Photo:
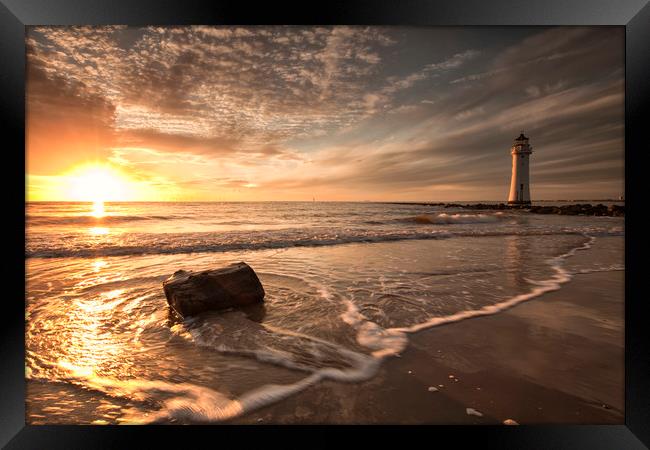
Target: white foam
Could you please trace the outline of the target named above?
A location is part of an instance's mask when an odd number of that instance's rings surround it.
[[[216,422],[230,419],[282,400],[296,394],[321,381],[328,379],[341,382],[358,382],[373,378],[379,366],[379,360],[375,358],[368,358],[365,363],[351,369],[322,368],[295,383],[283,385],[273,384],[265,385],[245,393],[236,399],[230,399],[219,393],[210,389],[196,386],[190,389],[188,385],[180,385],[183,389],[178,389],[178,385],[166,383],[155,386],[171,393],[183,394],[165,402],[160,410],[151,416],[144,418],[139,414],[133,415],[133,419],[128,419],[131,424],[134,420],[138,420],[142,423],[151,423],[172,418],[203,422]]]
[[[156,422],[164,418],[177,418],[190,417],[195,419],[199,416],[208,417],[212,420],[224,420],[240,415],[243,411],[241,404],[212,389],[188,383],[172,383],[164,381],[136,379],[120,380],[97,375],[92,368],[76,366],[66,361],[59,361],[58,367],[66,372],[68,381],[79,384],[85,388],[99,391],[113,397],[120,397],[138,401],[151,400],[156,393],[163,392],[176,396],[164,402],[163,409],[153,414],[146,415],[136,408],[126,411],[124,416],[117,420],[122,423],[131,424]]]
[[[407,345],[406,335],[398,331],[385,329],[365,318],[351,301],[345,300],[347,309],[340,317],[357,331],[357,340],[360,345],[373,350],[372,356],[365,355],[312,336],[267,326],[270,331],[313,341],[334,348],[354,364],[350,368],[342,369],[330,367],[313,370],[312,374],[295,383],[284,385],[270,384],[252,390],[235,399],[229,399],[222,394],[208,388],[186,384],[177,385],[164,382],[151,382],[140,380],[132,384],[126,384],[127,391],[135,385],[141,391],[150,389],[159,390],[180,395],[164,402],[161,409],[154,414],[143,418],[141,413],[130,414],[122,420],[126,423],[149,423],[172,419],[213,422],[227,420],[281,400],[302,391],[319,382],[328,379],[341,382],[357,382],[370,379],[375,375],[383,359],[400,353]],[[296,368],[289,357],[280,351],[247,351],[261,361],[270,362],[292,368]],[[126,388],[114,380],[105,380],[100,383],[102,388],[118,385],[122,391]],[[200,333],[181,333],[187,337],[191,336],[199,345],[209,345],[200,339]],[[324,289],[320,292],[323,297],[329,297],[329,293]],[[97,386],[99,380],[94,377],[92,385]],[[217,350],[228,351],[224,347]]]
[[[601,267],[593,268],[581,269],[575,272],[572,273],[576,274],[588,274],[592,273],[605,272],[624,271],[625,269],[624,265],[612,265],[610,266]]]
[[[375,323],[370,321],[364,316],[359,311],[355,304],[348,299],[344,299],[344,303],[348,309],[341,315],[342,320],[353,327],[357,332],[356,339],[359,344],[369,349],[373,350],[372,355],[377,358],[383,358],[401,353],[406,347],[408,343],[408,339],[404,333],[395,329],[385,329]]]
[[[483,223],[493,223],[498,221],[500,215],[492,214],[494,215],[482,214],[454,214],[440,213],[435,215],[425,214],[414,217],[413,220],[418,223],[441,224],[460,224]]]
[[[314,364],[310,365],[304,362],[298,362],[299,358],[295,358],[295,354],[290,351],[286,351],[260,341],[259,348],[251,348],[230,346],[221,340],[221,334],[206,333],[205,331],[214,329],[216,324],[212,323],[195,326],[189,319],[185,323],[186,327],[180,324],[172,328],[173,332],[178,336],[190,341],[199,346],[212,349],[221,353],[251,356],[261,362],[269,363],[290,369],[303,371],[311,373],[330,369],[330,367],[319,367],[318,362],[324,354],[339,355],[342,364],[349,365],[344,369],[337,369],[333,372],[328,372],[328,377],[344,381],[351,379],[363,378],[374,372],[375,361],[373,357],[365,354],[353,351],[335,343],[313,336],[265,324],[258,326],[262,329],[269,331],[275,336],[281,336],[299,339],[301,343],[300,348],[311,350],[310,356],[314,358]]]
[[[79,367],[65,361],[60,361],[57,366],[66,372],[67,380],[86,388],[100,391],[110,396],[127,398],[135,401],[155,400],[157,396],[151,395],[163,392],[174,395],[171,399],[165,400],[158,411],[152,414],[146,414],[136,408],[125,411],[125,415],[117,420],[125,424],[139,424],[154,423],[173,419],[194,422],[217,422],[230,419],[291,396],[323,380],[328,379],[341,382],[358,382],[372,378],[379,367],[379,359],[357,353],[341,348],[342,352],[356,360],[357,364],[349,369],[324,368],[316,370],[310,375],[295,383],[285,385],[269,384],[252,390],[235,399],[230,398],[223,394],[210,388],[189,383],[172,383],[164,381],[136,379],[122,380],[99,376],[90,367]],[[285,360],[279,358],[276,362]]]

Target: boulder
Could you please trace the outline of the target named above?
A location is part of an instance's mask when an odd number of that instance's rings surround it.
[[[262,284],[253,269],[243,261],[218,269],[195,272],[180,270],[163,282],[163,289],[170,307],[183,317],[195,315],[205,311],[224,309],[234,307],[239,307],[263,302],[265,294]]]
[[[554,206],[541,206],[537,205],[535,206],[531,206],[530,208],[530,212],[538,214],[558,214],[560,213],[560,209],[558,207]]]
[[[564,215],[577,215],[586,211],[583,209],[583,205],[579,204],[573,204],[571,205],[565,205],[560,207],[560,209],[559,214]]]
[[[625,207],[620,205],[611,205],[608,209],[609,215],[614,216],[618,216],[618,217],[626,215],[625,214]]]

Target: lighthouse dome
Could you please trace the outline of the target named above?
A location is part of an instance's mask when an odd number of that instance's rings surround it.
[[[525,136],[523,132],[523,130],[518,137],[515,139],[518,141],[524,140],[528,140],[528,137]]]

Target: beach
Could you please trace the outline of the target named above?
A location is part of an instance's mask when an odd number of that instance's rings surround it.
[[[623,423],[624,217],[537,215],[525,211],[473,210],[435,206],[358,203],[280,203],[108,204],[103,215],[94,215],[87,204],[49,203],[28,205],[26,343],[27,423],[139,424],[144,423],[367,424],[495,424],[509,419],[518,423]],[[206,313],[183,319],[171,315],[161,283],[177,270],[205,270],[244,260],[256,271],[266,292],[265,303],[251,308]]]
[[[266,423],[295,424],[499,424],[510,418],[520,424],[620,424],[624,422],[624,337],[622,328],[624,271],[579,275],[563,289],[494,316],[478,318],[422,332],[412,337],[410,346],[400,358],[391,359],[373,380],[353,385],[327,382],[276,405],[270,406],[231,423],[245,424]],[[466,408],[472,408],[482,413],[482,417],[467,415]],[[557,315],[566,317],[558,327]]]

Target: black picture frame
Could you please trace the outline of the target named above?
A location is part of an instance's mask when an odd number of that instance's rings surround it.
[[[452,441],[455,448],[473,442],[482,447],[628,449],[650,447],[650,361],[648,333],[643,312],[644,290],[641,282],[644,241],[641,171],[643,153],[646,149],[643,118],[649,114],[650,84],[650,5],[647,0],[518,0],[394,1],[386,0],[330,1],[317,3],[228,1],[168,0],[0,0],[0,120],[4,166],[4,225],[9,232],[3,263],[4,282],[9,285],[2,302],[3,320],[0,329],[0,405],[0,444],[9,449],[28,448],[135,448],[135,439],[145,439],[147,449],[165,444],[188,445],[199,437],[217,445],[241,445],[243,439],[279,439],[279,432],[286,432],[294,445],[340,444],[340,432],[371,431],[372,439],[388,444],[425,439],[434,446],[441,438]],[[626,283],[625,348],[625,424],[600,426],[470,426],[404,427],[382,426],[367,430],[362,427],[185,426],[127,427],[105,426],[30,426],[25,423],[24,303],[18,300],[25,297],[25,183],[20,180],[25,167],[25,25],[71,25],[75,24],[179,25],[188,24],[358,24],[437,26],[496,25],[624,25],[626,38],[625,125],[625,175],[626,197],[625,244]]]

